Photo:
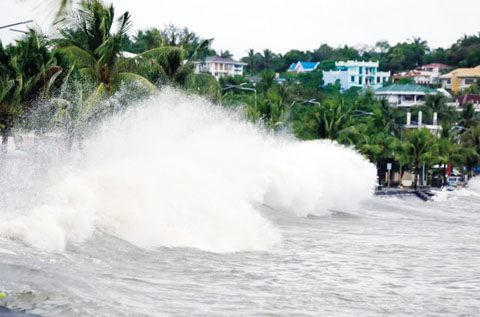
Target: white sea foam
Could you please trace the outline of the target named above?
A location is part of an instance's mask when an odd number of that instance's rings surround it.
[[[280,232],[255,208],[261,204],[293,212],[297,215],[321,214],[333,209],[351,208],[372,194],[375,183],[375,167],[355,151],[328,141],[301,142],[289,137],[272,135],[255,125],[247,122],[238,114],[229,112],[202,99],[167,89],[157,96],[103,123],[96,135],[86,141],[77,161],[69,165],[69,171],[50,178],[47,189],[40,200],[27,209],[20,210],[10,202],[4,206],[4,220],[0,224],[0,235],[18,239],[36,247],[49,250],[62,250],[70,243],[79,243],[90,237],[95,230],[101,230],[141,247],[148,248],[164,246],[175,247],[192,247],[215,252],[229,252],[267,249],[280,241]]]
[[[468,182],[468,188],[469,190],[474,192],[478,194],[480,194],[480,177],[476,176],[478,177],[471,178]]]

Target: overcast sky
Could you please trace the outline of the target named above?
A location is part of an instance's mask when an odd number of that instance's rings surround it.
[[[133,21],[133,31],[153,27],[161,27],[170,23],[180,27],[186,26],[203,38],[214,38],[213,48],[217,50],[229,50],[238,58],[245,55],[247,49],[252,48],[258,51],[268,48],[277,53],[284,53],[291,49],[312,50],[324,43],[334,46],[346,44],[356,46],[363,44],[372,45],[379,40],[387,40],[392,44],[410,39],[414,36],[427,40],[430,47],[448,47],[464,34],[474,34],[480,31],[480,0],[296,0],[246,0],[240,1],[214,0],[112,0],[116,10],[117,17],[126,10],[130,11]],[[51,32],[52,13],[56,8],[57,0],[0,0],[0,25],[32,19],[46,32]],[[3,28],[0,32],[0,39],[5,43],[22,35]],[[17,29],[26,29],[23,25]]]

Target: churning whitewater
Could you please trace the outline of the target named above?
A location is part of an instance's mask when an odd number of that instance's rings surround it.
[[[279,229],[263,216],[260,209],[267,206],[275,210],[291,212],[298,216],[327,214],[330,210],[348,210],[372,195],[375,183],[376,168],[356,151],[329,141],[299,141],[290,136],[271,134],[258,125],[247,122],[238,112],[226,110],[203,99],[168,89],[158,95],[105,121],[83,143],[81,149],[67,156],[52,147],[33,155],[14,152],[5,160],[0,179],[2,189],[0,203],[0,236],[20,241],[36,248],[49,251],[61,251],[70,245],[77,245],[95,237],[95,233],[110,235],[142,248],[171,247],[189,247],[212,252],[229,252],[266,250],[282,241]]]

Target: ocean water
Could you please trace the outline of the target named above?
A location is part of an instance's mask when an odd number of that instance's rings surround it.
[[[442,316],[480,316],[480,180],[472,180],[468,189],[440,193],[432,203],[412,198],[376,198],[372,196],[375,182],[375,167],[353,150],[327,141],[299,142],[287,134],[274,135],[244,120],[238,112],[225,110],[202,99],[167,90],[159,95],[102,123],[81,148],[70,154],[63,153],[58,144],[47,143],[30,153],[12,152],[0,165],[0,289],[7,292],[0,305],[44,316]]]

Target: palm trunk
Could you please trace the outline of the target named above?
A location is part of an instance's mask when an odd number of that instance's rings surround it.
[[[445,186],[446,182],[446,172],[447,164],[449,163],[443,163],[443,167],[442,180],[442,187]]]
[[[417,189],[418,178],[419,172],[419,166],[417,161],[414,168],[414,189]]]

